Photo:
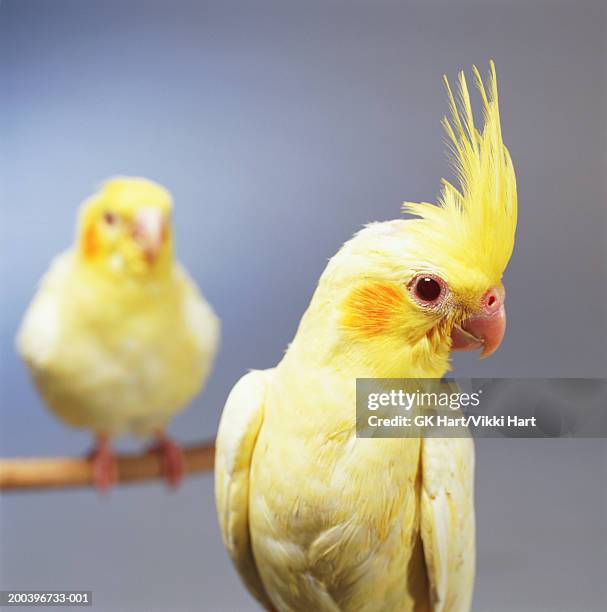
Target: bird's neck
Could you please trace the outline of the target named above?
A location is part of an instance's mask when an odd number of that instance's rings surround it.
[[[449,347],[444,343],[430,334],[415,342],[394,336],[367,339],[363,342],[357,342],[346,336],[340,328],[338,315],[331,309],[319,307],[313,302],[303,317],[296,335],[288,350],[283,361],[291,362],[306,370],[317,370],[326,369],[337,373],[341,376],[356,378],[441,378],[449,369]]]
[[[338,438],[344,442],[356,428],[356,391],[358,378],[441,378],[448,369],[448,351],[444,353],[429,350],[423,343],[413,346],[396,342],[381,342],[364,350],[349,343],[330,320],[309,311],[303,318],[295,338],[275,371],[273,389],[274,397],[268,404],[268,418],[276,418],[307,439],[314,438],[322,425],[323,431],[342,432]],[[404,448],[397,444],[393,450],[400,457]],[[386,446],[377,446],[375,452],[386,453]]]
[[[166,286],[172,275],[172,260],[167,257],[160,260],[152,267],[142,263],[140,267],[124,265],[117,266],[106,260],[92,261],[84,259],[76,254],[75,261],[77,271],[85,281],[92,282],[114,288],[117,293],[127,295],[133,292],[141,294],[142,291],[153,293]]]

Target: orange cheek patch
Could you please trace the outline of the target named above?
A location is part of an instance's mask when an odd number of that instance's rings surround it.
[[[83,241],[83,249],[84,255],[87,259],[91,259],[96,253],[98,249],[98,242],[97,231],[94,223],[90,223],[84,230]]]
[[[375,336],[385,331],[394,317],[401,311],[405,299],[401,289],[391,284],[373,283],[355,288],[346,299],[342,324],[347,328],[367,336]]]

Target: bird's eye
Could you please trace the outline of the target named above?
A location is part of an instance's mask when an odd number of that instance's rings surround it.
[[[104,222],[109,225],[114,225],[117,221],[117,217],[114,213],[110,211],[106,211],[104,214]]]
[[[443,284],[431,276],[423,275],[416,278],[413,283],[413,291],[416,298],[420,301],[429,304],[436,302],[440,298],[443,293]]]

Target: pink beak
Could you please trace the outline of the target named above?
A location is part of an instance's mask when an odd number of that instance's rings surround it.
[[[165,221],[162,211],[154,207],[149,206],[139,209],[135,216],[132,233],[134,238],[144,252],[148,261],[153,262],[157,257],[163,242]]]
[[[494,353],[500,345],[504,337],[506,325],[506,313],[504,304],[505,298],[505,289],[501,285],[487,291],[483,297],[479,313],[467,319],[460,325],[455,325],[451,333],[452,343],[451,349],[469,351],[481,348],[481,358],[487,357]]]

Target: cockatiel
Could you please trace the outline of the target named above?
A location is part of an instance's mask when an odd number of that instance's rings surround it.
[[[492,62],[486,89],[475,67],[475,77],[484,107],[483,129],[475,129],[467,85],[463,72],[459,79],[461,104],[457,104],[445,77],[452,116],[444,121],[461,187],[444,182],[438,206],[428,203],[404,204],[417,218],[372,224],[361,231],[330,260],[284,358],[274,369],[250,372],[236,384],[226,403],[217,438],[215,492],[220,525],[227,550],[251,593],[267,608],[282,611],[464,611],[470,608],[475,561],[473,489],[473,445],[470,438],[365,439],[356,437],[355,389],[357,377],[441,378],[449,368],[450,350],[480,348],[486,357],[499,346],[505,330],[504,289],[500,280],[513,250],[517,211],[515,176],[510,156],[502,141],[495,70]]]
[[[115,477],[115,460],[111,445],[112,437],[128,434],[154,438],[162,453],[168,484],[177,485],[184,473],[184,460],[180,447],[164,434],[169,419],[186,405],[200,390],[209,372],[219,340],[219,321],[184,269],[174,260],[171,221],[172,197],[163,187],[146,179],[125,177],[110,180],[82,205],[75,247],[54,259],[26,313],[17,337],[18,350],[28,366],[39,391],[53,412],[68,425],[90,430],[96,436],[96,446],[92,454],[94,483],[101,490],[109,489]]]

